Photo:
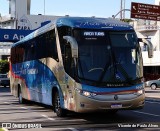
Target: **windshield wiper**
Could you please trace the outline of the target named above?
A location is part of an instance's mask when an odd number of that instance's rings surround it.
[[[104,68],[104,70],[99,78],[98,83],[99,85],[101,83],[104,78],[105,74],[106,74],[106,72],[110,66],[113,66],[114,72],[113,77],[116,78],[117,67],[116,66],[116,61],[114,51],[113,52],[112,48],[110,48],[110,51],[111,63],[107,63],[106,61],[106,64]],[[111,45],[109,46],[111,47]]]
[[[110,66],[112,66],[113,70],[113,75],[112,73],[113,76],[112,77],[116,84],[117,82],[122,82],[120,78],[118,76],[117,78],[118,72],[119,71],[120,72],[128,83],[132,85],[134,84],[132,78],[130,78],[128,74],[125,69],[124,69],[120,63],[121,62],[117,62],[116,59],[115,55],[113,50],[111,50],[111,63],[109,64],[110,63],[106,63],[104,70],[99,78],[98,83],[99,85],[101,83],[104,78],[107,71]]]
[[[83,77],[77,77],[81,80],[87,81],[88,84],[89,82],[89,85],[96,86],[97,86],[97,81],[95,80],[87,79]],[[86,82],[84,83],[86,84]]]
[[[143,82],[142,78],[143,80],[143,77],[140,77],[133,80],[133,82],[137,84],[142,83]]]

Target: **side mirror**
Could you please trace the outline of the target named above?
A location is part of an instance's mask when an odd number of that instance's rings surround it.
[[[74,58],[78,58],[78,45],[76,40],[74,40],[76,39],[70,36],[63,36],[63,40],[64,39],[68,42],[66,43],[70,43],[72,56]]]
[[[139,38],[139,42],[141,42],[145,43],[148,47],[148,58],[152,58],[153,56],[153,47],[152,43],[148,40],[144,38]]]

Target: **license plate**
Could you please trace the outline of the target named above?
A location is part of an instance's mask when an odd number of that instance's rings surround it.
[[[118,108],[122,108],[122,104],[111,104],[111,108],[115,108],[113,109]]]

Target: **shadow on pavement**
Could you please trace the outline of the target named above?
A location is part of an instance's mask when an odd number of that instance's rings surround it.
[[[155,91],[151,90],[149,91],[145,91],[145,93],[160,93],[160,90],[153,90]]]

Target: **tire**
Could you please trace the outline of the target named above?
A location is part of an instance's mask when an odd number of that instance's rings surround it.
[[[25,100],[22,96],[22,92],[20,87],[19,86],[18,95],[19,104],[24,104],[25,102]]]
[[[54,106],[53,104],[54,110],[55,112],[58,117],[62,117],[66,116],[66,110],[61,108],[60,101],[59,93],[56,91],[54,95],[54,103],[53,101]]]
[[[153,84],[152,83],[150,87],[152,88],[150,89],[156,90],[157,86],[158,85],[154,83]]]

